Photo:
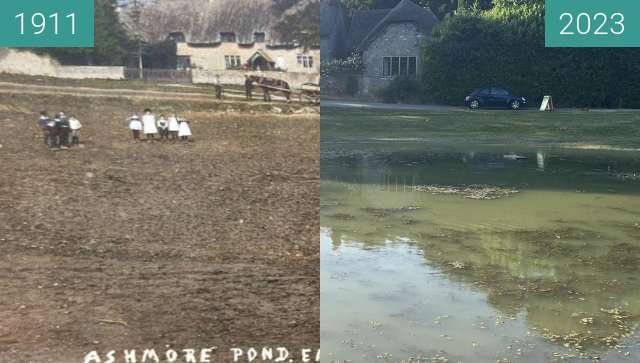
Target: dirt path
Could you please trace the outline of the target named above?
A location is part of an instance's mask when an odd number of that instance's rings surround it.
[[[293,352],[319,346],[319,216],[319,116],[294,116],[213,114],[181,100],[192,95],[157,95],[146,92],[129,97],[118,90],[63,90],[23,85],[18,97],[15,86],[4,85],[1,92],[17,95],[0,100],[3,115],[0,119],[0,162],[4,170],[0,178],[0,362],[77,363],[87,352],[132,349],[176,349],[216,347],[213,362],[230,362],[230,346],[286,346]],[[194,141],[190,143],[130,143],[128,131],[121,120],[133,109],[167,107],[166,97],[174,98],[170,106],[193,120]],[[83,122],[82,148],[53,152],[46,149],[34,121],[36,112],[44,106],[51,110],[73,110]]]

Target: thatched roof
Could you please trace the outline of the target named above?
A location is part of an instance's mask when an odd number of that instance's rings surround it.
[[[431,29],[438,23],[438,19],[431,10],[422,7],[410,0],[401,0],[394,8],[390,9],[386,15],[373,27],[369,31],[359,43],[352,49],[357,51],[365,48],[375,39],[379,32],[385,29],[389,24],[396,23],[414,23],[420,32],[426,33],[431,32]],[[358,31],[358,29],[350,28],[350,32]],[[362,26],[370,25],[366,23]]]
[[[373,10],[360,10],[355,12],[352,16],[349,29],[350,29],[347,43],[347,47],[351,50],[355,49],[369,33],[373,29],[379,24],[382,19],[387,16],[391,9],[377,9]]]
[[[409,0],[402,0],[392,9],[373,10],[358,12],[354,14],[349,31],[349,46],[351,51],[360,51],[366,48],[378,35],[382,31],[390,24],[395,23],[414,23],[420,32],[429,33],[438,22],[438,20],[431,10],[420,6]]]

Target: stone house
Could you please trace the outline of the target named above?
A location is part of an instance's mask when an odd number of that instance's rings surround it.
[[[345,8],[339,0],[326,0],[321,5],[321,24],[331,27],[321,30],[321,45],[323,61],[346,56],[355,53],[361,55],[365,70],[360,79],[359,89],[362,94],[368,94],[386,86],[396,77],[404,77],[417,78],[421,72],[420,65],[421,46],[423,38],[432,31],[438,20],[431,10],[422,7],[409,0],[402,0],[393,8],[355,11],[351,16],[347,17]]]
[[[316,48],[307,49],[294,44],[283,44],[269,39],[266,32],[257,31],[249,35],[240,35],[233,32],[220,32],[214,40],[203,42],[194,42],[188,41],[183,33],[177,32],[169,34],[169,38],[177,43],[177,69],[196,69],[208,71],[240,70],[271,71],[277,71],[315,74],[319,74],[320,49]]]

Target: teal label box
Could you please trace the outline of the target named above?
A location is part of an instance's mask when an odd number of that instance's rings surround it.
[[[640,0],[545,0],[545,47],[640,47]]]
[[[11,47],[15,48],[26,47],[30,48],[47,47],[79,47],[92,48],[94,44],[94,0],[0,0],[0,47]]]

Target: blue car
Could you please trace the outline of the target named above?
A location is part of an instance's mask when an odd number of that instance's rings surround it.
[[[471,109],[490,108],[505,108],[515,110],[519,110],[527,104],[527,100],[523,97],[513,95],[508,91],[502,88],[491,87],[493,88],[484,88],[473,91],[470,95],[465,98],[465,105]]]

